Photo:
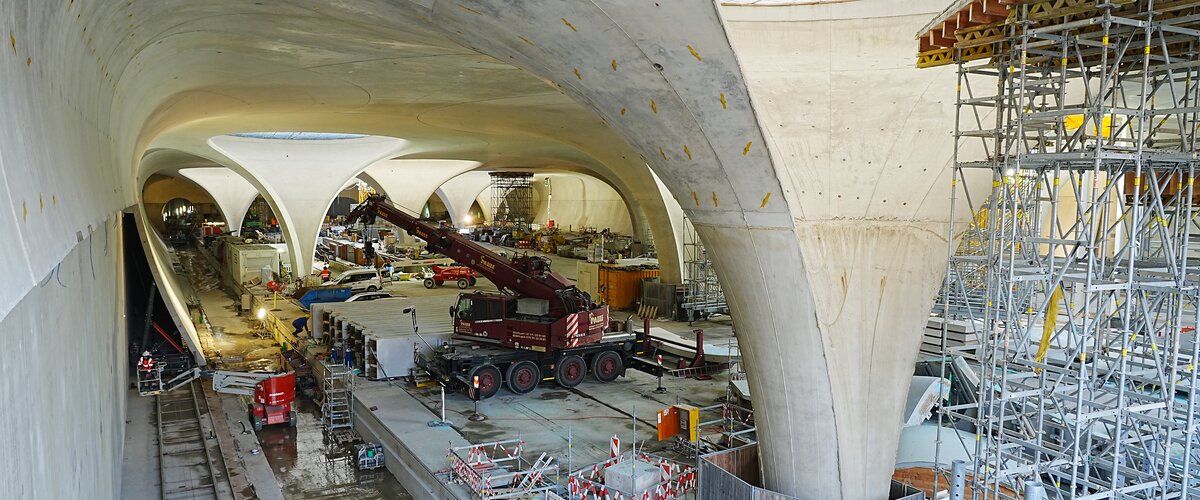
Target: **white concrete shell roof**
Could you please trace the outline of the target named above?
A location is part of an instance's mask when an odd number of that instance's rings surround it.
[[[297,263],[311,255],[313,227],[340,186],[376,159],[397,158],[396,150],[327,159],[328,184],[297,178],[312,171],[313,158],[261,157],[232,139],[216,150],[208,139],[246,131],[320,131],[403,138],[402,159],[451,159],[478,162],[482,170],[550,166],[587,170],[626,198],[636,227],[644,220],[660,248],[674,247],[673,221],[658,186],[670,193],[698,228],[726,288],[755,393],[776,395],[756,402],[765,483],[780,492],[816,498],[871,498],[885,495],[899,437],[900,413],[929,304],[940,281],[949,234],[948,201],[954,80],[951,68],[919,71],[911,66],[913,36],[946,0],[807,2],[783,6],[743,6],[698,2],[429,0],[129,2],[0,2],[0,33],[10,35],[0,54],[0,148],[0,249],[0,271],[10,282],[0,289],[0,321],[96,230],[136,202],[147,176],[197,157],[238,172],[268,199],[285,225]],[[106,490],[95,481],[65,482],[39,497],[75,497]],[[40,465],[41,469],[76,478],[74,463]],[[34,334],[59,335],[48,326]]]
[[[233,170],[222,167],[201,167],[182,169],[178,172],[181,176],[191,179],[210,194],[220,209],[225,220],[227,231],[235,235],[240,233],[242,222],[250,206],[259,195],[257,189]]]
[[[405,147],[406,141],[397,138],[375,136],[328,139],[263,138],[229,135],[212,137],[208,142],[211,147],[233,161],[255,178],[274,202],[273,208],[289,245],[293,271],[298,277],[313,273],[313,257],[320,228],[330,204],[345,185],[370,165],[380,160],[395,155]]]

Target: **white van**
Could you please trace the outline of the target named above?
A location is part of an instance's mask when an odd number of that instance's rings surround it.
[[[373,292],[381,290],[383,288],[377,272],[373,269],[359,269],[344,272],[330,283],[341,286],[349,286],[353,292]]]

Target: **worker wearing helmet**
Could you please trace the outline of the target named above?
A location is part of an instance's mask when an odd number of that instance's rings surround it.
[[[153,371],[154,367],[154,361],[151,356],[149,351],[144,351],[142,355],[137,364],[139,371],[148,373]]]
[[[331,272],[328,267],[329,266],[325,266],[321,272],[321,278],[322,282],[326,282],[330,280],[331,274]]]

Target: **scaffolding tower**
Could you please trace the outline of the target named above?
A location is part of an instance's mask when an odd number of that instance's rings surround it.
[[[497,226],[514,228],[520,230],[527,230],[534,219],[534,196],[532,184],[533,174],[528,172],[491,172],[492,214],[492,223]]]
[[[323,429],[329,433],[342,429],[348,429],[353,427],[353,395],[355,375],[350,368],[341,363],[333,362],[328,358],[321,360],[321,406]]]
[[[1197,129],[1200,124],[1200,9],[1195,2],[1142,0],[1006,2],[1007,15],[995,23],[971,26],[966,21],[998,4],[987,0],[958,1],[938,29],[954,31],[946,49],[922,51],[918,66],[957,64],[958,83],[953,212],[969,211],[974,222],[966,237],[978,239],[978,247],[950,258],[942,314],[964,316],[983,325],[977,357],[981,380],[977,403],[946,408],[942,416],[974,423],[973,470],[968,497],[986,499],[1036,496],[1053,499],[1145,498],[1200,498],[1196,325],[1200,320],[1196,201]]]
[[[684,299],[681,307],[686,313],[688,322],[703,319],[714,313],[729,314],[728,306],[715,270],[704,246],[690,220],[685,215],[684,222],[683,249],[684,279]]]

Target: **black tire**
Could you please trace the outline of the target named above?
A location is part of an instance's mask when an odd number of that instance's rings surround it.
[[[367,292],[375,292],[379,289],[378,288],[372,285],[373,286],[368,286],[366,289]]]
[[[434,280],[435,283],[437,287],[441,287],[445,282],[442,280]]]
[[[435,283],[433,279],[431,278],[426,278],[423,283],[425,288],[429,289],[433,289],[435,287]]]
[[[292,410],[289,415],[289,418],[288,423],[290,427],[296,427],[297,423],[297,412],[294,410]]]
[[[473,277],[472,277],[470,278],[469,279],[469,285],[473,287],[474,286],[476,286],[477,282],[477,278]]]
[[[484,364],[473,369],[468,377],[468,384],[473,386],[474,377],[479,376],[479,400],[487,399],[495,395],[499,390],[502,383],[501,374],[498,368],[490,364]]]
[[[460,289],[464,289],[468,288],[469,284],[469,280],[465,278],[461,278],[457,280],[457,287]]]
[[[583,358],[577,355],[568,355],[560,360],[555,369],[555,378],[557,383],[564,388],[572,388],[580,384],[584,379],[587,373],[587,367]]]
[[[509,390],[516,394],[520,395],[529,393],[540,383],[542,376],[540,369],[536,364],[530,361],[520,361],[511,365],[507,371],[506,380]]]
[[[623,359],[617,352],[609,350],[598,353],[592,359],[591,366],[591,370],[594,376],[598,381],[606,383],[616,380],[624,371],[624,363]]]

